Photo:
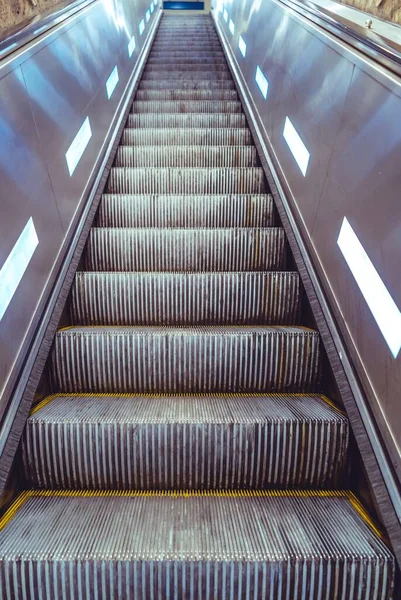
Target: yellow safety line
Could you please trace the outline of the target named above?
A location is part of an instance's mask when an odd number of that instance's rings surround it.
[[[32,408],[30,412],[30,415],[32,415],[39,411],[41,409],[48,404],[57,397],[63,395],[61,394],[55,394],[46,397]]]
[[[22,506],[31,496],[31,491],[25,491],[21,493],[0,518],[0,531],[7,525],[17,512]]]
[[[383,533],[375,522],[363,506],[360,501],[353,492],[349,492],[349,500],[351,504],[358,513],[370,527],[379,538],[386,539]]]

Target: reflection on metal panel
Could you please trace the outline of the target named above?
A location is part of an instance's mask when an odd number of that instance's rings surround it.
[[[110,99],[119,81],[119,77],[118,70],[117,66],[115,66],[106,83],[106,87],[107,95],[108,99]]]
[[[142,19],[139,24],[139,31],[140,35],[142,35],[144,31],[145,27],[145,23],[143,19]]]
[[[230,19],[229,24],[229,28],[231,33],[234,34],[235,32],[235,26],[234,22]]]
[[[372,313],[374,318],[394,357],[397,357],[401,347],[401,313],[390,294],[346,217],[344,218],[337,242],[346,261]]]
[[[261,70],[259,66],[256,68],[255,80],[262,94],[266,100],[267,96],[269,84],[266,78]]]
[[[238,46],[241,53],[243,57],[245,57],[247,48],[246,44],[242,37],[243,36],[240,36],[238,42]]]
[[[39,243],[32,216],[28,221],[0,271],[0,321],[1,321],[17,289]]]
[[[129,57],[131,57],[135,49],[136,45],[135,37],[133,35],[128,45],[128,53]]]
[[[308,166],[310,157],[310,154],[298,133],[294,127],[290,119],[286,117],[283,133],[283,136],[287,143],[303,175],[305,176],[307,171]]]
[[[224,19],[227,23],[228,19],[228,13],[226,9],[224,9],[223,14]]]
[[[150,12],[148,9],[145,14],[146,20],[147,23],[150,19]]]
[[[154,5],[153,0],[150,4],[150,12],[153,13],[154,11]]]
[[[70,176],[73,174],[92,136],[92,133],[89,118],[87,117],[81,127],[74,139],[66,154],[66,159]]]

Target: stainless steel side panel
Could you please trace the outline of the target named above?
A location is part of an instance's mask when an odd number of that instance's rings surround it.
[[[89,181],[99,159],[111,124],[146,41],[152,33],[159,11],[157,5],[148,22],[145,16],[150,4],[147,0],[99,0],[9,58],[0,63],[0,272],[29,219],[32,217],[39,243],[0,323],[0,420],[6,408],[6,401],[22,358],[21,350],[35,323],[37,306],[44,301],[56,274],[55,266],[65,251],[66,239],[84,205]],[[68,169],[66,154],[86,118],[90,121],[91,137],[72,175]],[[106,83],[116,66],[118,71],[118,82],[109,100]],[[135,49],[130,57],[128,46],[134,35]],[[143,18],[145,27],[143,34],[139,33],[139,24]],[[0,301],[7,295],[0,284]]]
[[[401,187],[401,131],[399,125],[401,110],[401,82],[393,75],[385,71],[275,0],[234,0],[227,2],[214,0],[214,15],[246,86],[250,103],[257,114],[280,179],[309,250],[318,269],[325,290],[374,415],[398,473],[401,467],[401,420],[400,416],[401,352],[394,358],[337,244],[343,218],[347,218],[399,309],[401,305],[401,212],[399,195]],[[310,154],[309,164],[304,177],[283,136],[284,125],[288,116]],[[258,65],[269,82],[267,98],[263,96],[254,79]],[[238,44],[240,34],[246,44],[246,57],[242,56]]]

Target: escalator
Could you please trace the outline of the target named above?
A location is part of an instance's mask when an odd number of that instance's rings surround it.
[[[384,536],[356,496],[350,490],[350,432],[347,416],[326,394],[321,343],[318,332],[305,326],[305,306],[299,274],[292,269],[291,256],[226,61],[211,19],[205,16],[164,16],[155,38],[87,245],[84,260],[75,278],[70,299],[70,325],[58,330],[48,364],[53,393],[32,409],[22,441],[21,462],[26,487],[0,520],[0,587],[3,598],[153,598],[390,599],[394,594],[395,562]]]

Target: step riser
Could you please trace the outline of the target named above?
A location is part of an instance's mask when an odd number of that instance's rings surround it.
[[[242,108],[241,103],[237,101],[218,101],[214,100],[210,101],[165,101],[161,102],[155,101],[134,101],[132,108],[132,114],[161,114],[165,113],[172,114],[190,113],[201,114],[211,114],[215,113],[219,114],[223,113],[230,114],[242,114]]]
[[[126,125],[130,128],[136,128],[140,129],[145,128],[223,128],[246,128],[246,124],[245,115],[237,113],[233,114],[221,114],[217,113],[205,114],[197,114],[191,113],[181,114],[177,113],[169,114],[130,114]]]
[[[155,271],[159,272],[252,271],[282,270],[285,265],[285,242],[284,233],[281,228],[262,229],[205,229],[201,230],[165,229],[109,229],[95,228],[90,231],[87,246],[86,269],[93,271]]]
[[[158,102],[167,101],[200,101],[204,100],[209,101],[236,101],[238,97],[235,90],[184,90],[176,90],[154,91],[138,90],[135,97],[135,100],[140,101],[154,101]]]
[[[198,61],[207,60],[227,63],[224,53],[221,50],[220,52],[192,51],[188,49],[185,50],[172,49],[168,51],[152,51],[149,58],[149,63],[152,64],[156,60],[162,60],[164,59],[181,61],[181,59],[186,60],[193,60]]]
[[[273,329],[230,332],[216,328],[205,333],[201,328],[188,331],[176,329],[171,334],[168,328],[153,329],[145,328],[100,330],[93,328],[89,330],[77,330],[71,329],[57,333],[51,356],[51,366],[55,389],[67,393],[162,393],[255,392],[314,392],[318,383],[320,367],[319,335],[315,333],[298,329],[294,330]]]
[[[229,410],[235,410],[235,401],[226,397],[155,398],[149,397],[94,397],[78,398],[83,407],[80,415],[62,409],[66,402],[74,403],[74,398],[52,400],[59,408],[48,422],[45,415],[29,418],[22,446],[25,476],[31,486],[52,489],[154,490],[171,489],[248,489],[309,487],[314,489],[334,484],[343,478],[348,446],[348,428],[346,419],[326,410],[321,418],[323,402],[313,398],[308,415],[301,410],[296,418],[296,403],[302,400],[293,396],[293,402],[273,396],[238,398],[237,402],[247,406],[249,415],[257,415],[255,422],[250,416],[245,423],[226,418]],[[191,411],[191,419],[185,423],[186,402],[190,402],[199,409]],[[52,447],[63,448],[61,455],[52,451]],[[95,417],[100,413],[93,403],[101,406],[102,418]],[[292,420],[284,418],[286,413],[292,415]],[[169,405],[169,414],[162,408]],[[217,422],[222,415],[225,421]],[[114,410],[119,402],[119,411]]]
[[[218,57],[214,56],[201,58],[197,57],[191,58],[184,54],[181,55],[167,56],[162,55],[158,57],[150,57],[147,63],[148,66],[159,65],[165,65],[174,64],[178,63],[184,65],[195,65],[199,64],[218,65],[226,65],[226,61],[224,56]]]
[[[271,195],[237,196],[232,195],[208,196],[145,196],[113,195],[105,194],[102,199],[97,217],[97,225],[101,227],[163,227],[196,228],[257,227],[270,227],[274,225],[273,201]]]
[[[190,81],[186,80],[177,81],[167,80],[165,78],[158,80],[146,80],[148,81],[140,80],[139,89],[148,90],[157,90],[170,89],[174,90],[178,89],[195,90],[210,89],[214,90],[215,89],[219,90],[228,89],[235,90],[235,85],[233,81],[216,81],[194,80]]]
[[[262,169],[254,167],[243,169],[228,168],[224,169],[178,169],[174,168],[166,169],[147,169],[113,168],[110,174],[107,191],[110,193],[147,194],[259,194],[265,192],[264,174]]]
[[[258,160],[255,147],[190,147],[186,146],[162,147],[142,147],[138,148],[123,146],[119,146],[114,164],[117,167],[194,167],[198,168],[215,167],[253,167],[258,165]]]
[[[230,72],[214,72],[210,70],[196,71],[192,70],[193,71],[168,72],[169,77],[167,78],[173,82],[184,80],[192,80],[219,81],[224,80],[231,81],[232,79]],[[142,81],[157,80],[157,81],[167,77],[165,70],[152,71],[152,70],[145,69],[143,74]]]
[[[77,273],[72,290],[72,302],[71,315],[72,323],[76,325],[141,325],[145,326],[198,325],[284,324],[293,325],[299,323],[299,312],[300,294],[298,273],[204,273],[200,274],[104,273]]]
[[[128,128],[124,130],[121,144],[131,146],[205,146],[250,146],[252,142],[250,131],[244,128],[240,129],[199,128],[185,129],[169,129],[165,128],[153,129],[130,129]]]
[[[185,72],[187,71],[193,73],[199,71],[204,72],[206,68],[209,71],[216,72],[229,73],[228,67],[224,64],[214,64],[216,63],[208,64],[206,67],[204,62],[198,64],[194,63],[188,64],[184,63],[178,62],[172,63],[163,63],[159,62],[155,64],[151,64],[147,63],[146,72],[150,72],[155,71],[159,73],[162,71],[175,73],[178,72]]]

